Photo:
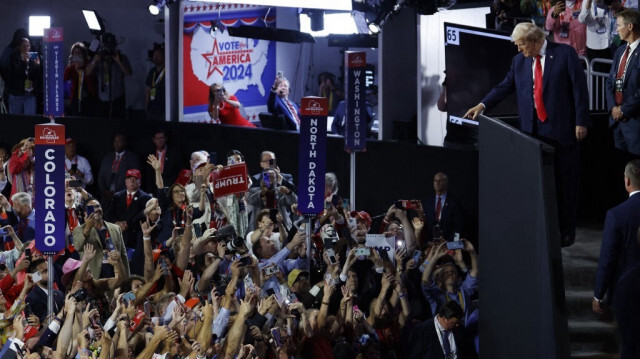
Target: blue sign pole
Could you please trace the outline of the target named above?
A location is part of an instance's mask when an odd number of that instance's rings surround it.
[[[365,87],[366,81],[365,71],[366,65],[366,52],[361,52],[345,51],[345,58],[346,82],[346,101],[345,106],[346,110],[345,121],[345,150],[350,153],[350,201],[352,210],[356,209],[355,195],[356,191],[355,185],[356,167],[356,152],[366,150],[366,144],[367,116]]]
[[[298,209],[301,213],[309,215],[316,215],[324,210],[325,173],[326,151],[327,123],[328,106],[326,98],[316,97],[306,97],[302,99],[300,111],[301,115],[300,128],[299,157]]]
[[[44,115],[51,118],[64,116],[64,88],[63,84],[65,64],[64,59],[65,51],[63,47],[63,28],[51,28],[45,30],[43,39],[44,41],[44,57]]]

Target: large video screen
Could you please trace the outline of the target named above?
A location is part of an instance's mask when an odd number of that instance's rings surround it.
[[[444,23],[447,96],[447,111],[449,116],[448,133],[447,138],[451,140],[462,140],[472,134],[475,130],[469,127],[470,124],[460,120],[467,110],[479,103],[482,98],[496,85],[504,79],[511,65],[512,59],[517,53],[517,48],[511,41],[509,34],[492,30],[450,23]],[[494,117],[517,114],[516,96],[512,94],[497,106],[485,114]]]

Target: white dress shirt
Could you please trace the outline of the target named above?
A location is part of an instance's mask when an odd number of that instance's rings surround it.
[[[453,333],[452,331],[449,331],[448,336],[449,341],[450,345],[451,355],[450,357],[445,359],[457,359],[457,349]],[[444,354],[444,351],[442,339],[442,335],[443,335],[445,330],[440,324],[438,321],[438,315],[434,316],[434,321],[437,335]]]

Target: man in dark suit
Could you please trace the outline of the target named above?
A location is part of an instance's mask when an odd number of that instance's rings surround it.
[[[428,197],[424,203],[423,207],[426,221],[426,233],[428,241],[434,240],[434,226],[437,237],[438,235],[446,240],[453,240],[455,232],[461,234],[463,229],[463,216],[462,207],[458,200],[455,196],[448,192],[448,178],[445,173],[439,172],[434,177],[434,187],[435,195]]]
[[[472,358],[476,358],[476,353],[469,345],[469,341],[464,334],[462,330],[458,328],[459,322],[463,316],[463,309],[454,301],[449,301],[440,307],[436,316],[418,325],[412,330],[409,342],[412,349],[409,358],[414,359],[440,359],[455,358],[459,359]]]
[[[130,151],[126,150],[126,137],[122,134],[115,134],[113,141],[114,152],[111,152],[104,157],[100,167],[98,178],[98,184],[102,197],[102,204],[108,209],[114,194],[125,189],[125,175],[127,170],[135,168],[140,168],[137,155]]]
[[[498,85],[476,106],[468,110],[464,117],[475,119],[482,111],[491,109],[515,90],[517,96],[519,121],[521,130],[555,147],[555,175],[561,242],[562,246],[568,246],[574,243],[578,200],[579,168],[580,161],[578,141],[586,137],[590,119],[588,111],[588,94],[585,75],[575,50],[570,46],[546,41],[544,31],[532,23],[519,23],[515,28],[511,36],[520,53],[514,57],[511,67],[504,80]]]
[[[143,160],[146,160],[148,156],[152,154],[160,161],[162,177],[165,184],[170,185],[174,183],[181,168],[181,158],[178,152],[167,145],[168,137],[166,130],[162,129],[157,129],[153,134],[152,140],[154,144],[154,148],[152,152],[147,153]],[[155,170],[150,166],[145,166],[144,172],[145,176],[144,188],[150,192],[154,192],[155,188]]]
[[[637,94],[640,89],[640,50],[637,49],[640,42],[640,13],[633,9],[628,9],[616,14],[617,29],[620,39],[628,42],[618,48],[615,54],[609,76],[606,83],[606,92],[607,106],[610,114],[609,125],[613,129],[615,145],[617,149],[640,156],[640,98]]]
[[[637,306],[640,297],[622,297],[618,290],[621,280],[632,268],[640,263],[640,246],[638,242],[638,231],[640,227],[640,170],[640,160],[633,160],[627,164],[624,175],[625,187],[630,197],[624,202],[608,211],[606,215],[598,267],[596,274],[594,297],[592,301],[592,309],[599,314],[604,314],[603,305],[606,292],[607,304],[614,304],[614,310],[617,322],[625,324],[619,326],[622,336],[622,343],[623,351],[630,346],[636,346],[638,337],[634,337],[631,343],[625,340],[628,331],[637,332],[640,326],[640,322],[636,321],[629,323],[626,312],[624,308]],[[623,292],[629,287],[623,286]]]
[[[42,324],[48,314],[48,296],[52,294],[54,299],[53,308],[53,315],[57,314],[63,308],[65,298],[64,293],[56,289],[53,289],[53,293],[48,293],[47,289],[48,281],[48,267],[47,262],[43,259],[38,259],[29,264],[28,272],[32,274],[37,272],[41,275],[42,279],[34,284],[36,284],[26,297],[25,302],[29,305],[30,311],[38,317]]]
[[[283,77],[277,77],[271,90],[267,103],[269,112],[273,115],[281,115],[285,118],[287,127],[286,129],[294,131],[298,131],[300,126],[300,115],[298,107],[294,102],[288,99],[288,97],[290,90],[290,85],[288,80]]]
[[[143,217],[143,212],[145,208],[147,201],[151,199],[150,195],[140,189],[141,179],[140,171],[136,169],[129,169],[126,173],[125,185],[126,189],[118,192],[115,194],[105,217],[106,220],[120,226],[126,247],[131,248],[136,248],[135,241],[140,228],[139,224]]]

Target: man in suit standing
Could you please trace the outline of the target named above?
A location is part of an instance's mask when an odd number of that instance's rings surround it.
[[[532,23],[520,23],[515,27],[511,36],[520,53],[514,57],[511,67],[504,80],[498,85],[474,107],[468,110],[464,117],[474,119],[485,110],[489,110],[515,91],[517,96],[519,121],[521,130],[555,147],[555,175],[561,242],[562,246],[571,246],[575,241],[575,230],[577,213],[580,157],[578,142],[585,138],[590,120],[588,110],[588,93],[585,75],[575,50],[570,46],[546,41],[544,31]]]
[[[65,298],[64,293],[56,289],[53,289],[53,293],[48,293],[48,263],[43,259],[36,259],[29,265],[28,272],[32,274],[38,272],[41,276],[41,280],[35,283],[35,285],[26,297],[25,302],[29,305],[31,312],[37,316],[42,324],[43,323],[48,313],[48,296],[53,294],[53,315],[57,314],[63,307]]]
[[[284,116],[287,127],[288,130],[299,131],[300,125],[300,115],[298,107],[294,102],[288,99],[288,97],[290,90],[290,85],[288,80],[283,77],[276,77],[274,84],[271,89],[267,103],[269,112],[273,115],[280,115]]]
[[[409,358],[414,359],[444,359],[455,358],[459,359],[472,358],[476,357],[475,352],[469,345],[469,341],[465,336],[462,330],[458,328],[459,323],[463,316],[463,309],[454,301],[448,301],[440,307],[436,316],[416,326],[411,333],[409,342],[412,349]]]
[[[140,168],[137,155],[130,151],[126,150],[126,139],[125,135],[119,133],[114,136],[113,142],[114,152],[111,152],[104,157],[100,167],[98,178],[98,185],[102,196],[101,200],[105,207],[108,208],[112,199],[114,194],[119,191],[125,189],[125,175],[127,170],[135,168]]]
[[[615,147],[620,150],[637,156],[640,155],[640,98],[637,94],[640,89],[640,50],[637,50],[640,39],[640,13],[632,8],[615,14],[618,34],[626,43],[618,48],[615,54],[612,66],[606,84],[606,91],[607,107],[610,114],[609,127],[613,128]]]
[[[633,160],[626,165],[624,175],[625,190],[629,193],[629,198],[621,204],[609,210],[606,215],[598,267],[596,274],[594,297],[592,301],[592,309],[599,314],[604,314],[603,308],[605,293],[607,293],[607,304],[614,304],[614,311],[622,335],[622,351],[624,352],[637,345],[637,337],[627,341],[629,332],[637,332],[640,325],[637,321],[631,323],[624,317],[628,314],[623,308],[637,305],[639,297],[621,297],[617,290],[622,278],[635,266],[640,262],[640,246],[638,242],[638,231],[640,227],[640,170],[640,160]],[[624,290],[629,289],[623,285]]]
[[[113,267],[107,263],[108,253],[112,250],[117,250],[120,254],[121,260],[125,268],[125,277],[129,276],[130,272],[126,249],[123,240],[121,229],[118,225],[104,221],[102,208],[99,202],[95,199],[91,199],[86,202],[85,211],[85,223],[75,228],[73,232],[74,245],[81,258],[84,254],[83,249],[86,243],[92,244],[98,254],[92,258],[89,265],[89,269],[94,279],[113,277],[114,273]]]
[[[448,192],[448,178],[446,174],[442,172],[438,172],[434,177],[434,187],[435,195],[430,197],[425,201],[424,208],[426,222],[426,233],[428,241],[432,241],[435,235],[449,241],[453,240],[455,232],[461,234],[463,229],[463,219],[462,206],[456,197]]]
[[[140,189],[141,181],[141,175],[139,170],[135,169],[129,169],[126,173],[125,185],[126,189],[118,192],[114,196],[106,215],[105,219],[119,226],[121,229],[125,245],[129,248],[136,248],[135,241],[140,230],[140,222],[143,217],[143,213],[147,201],[151,199],[150,195]]]

